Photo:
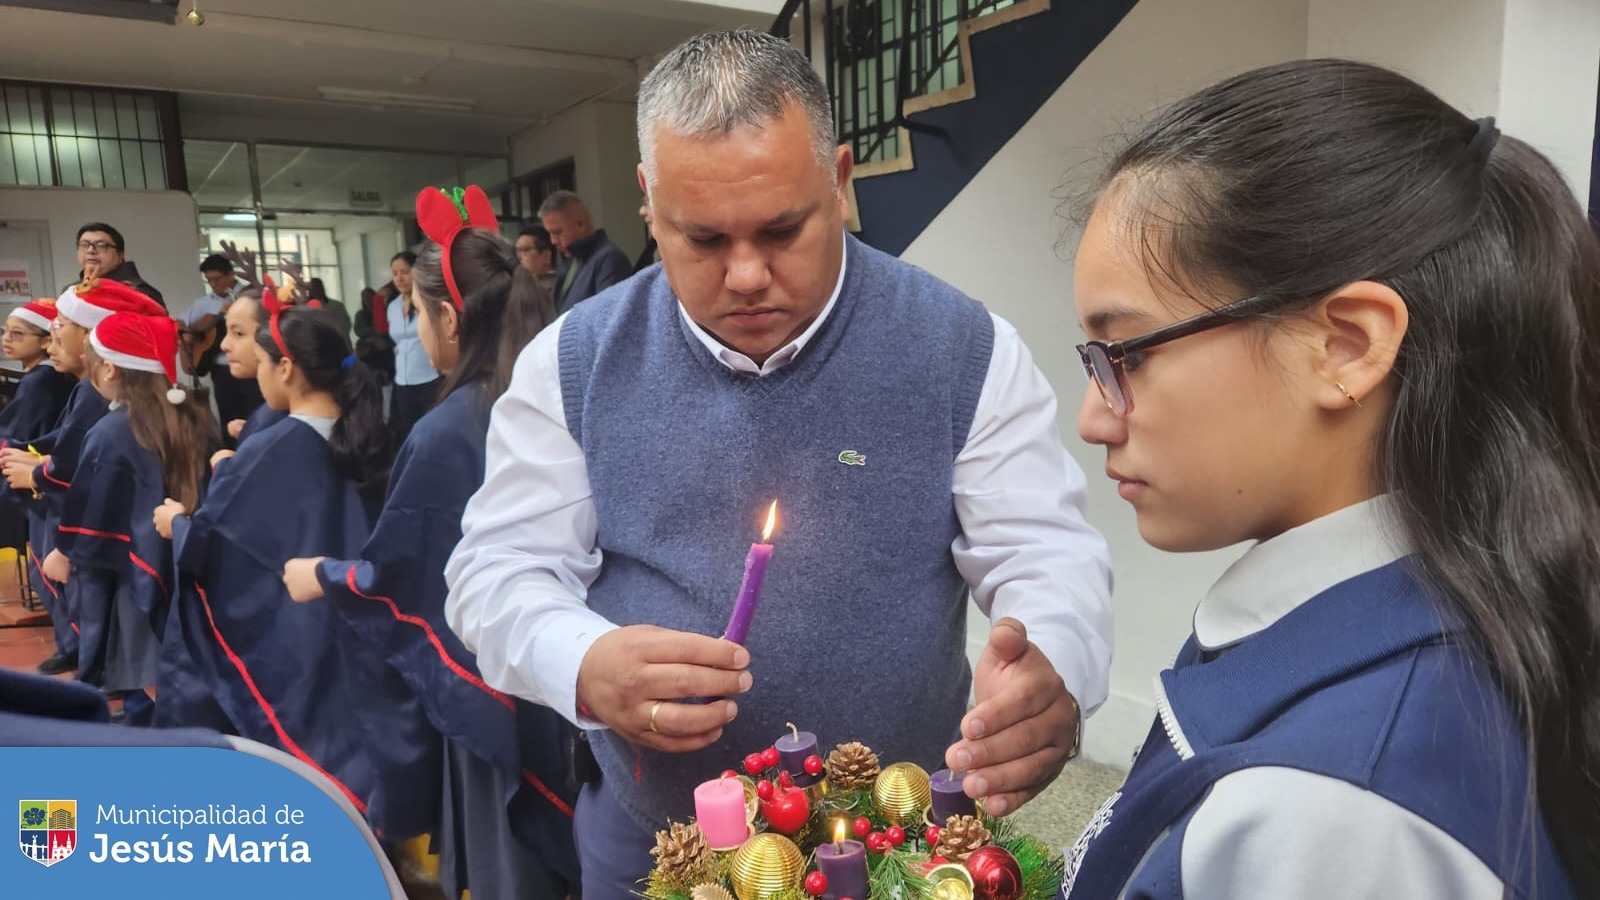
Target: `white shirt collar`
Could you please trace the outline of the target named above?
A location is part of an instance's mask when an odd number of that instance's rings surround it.
[[[290,418],[306,423],[314,429],[324,441],[329,440],[334,426],[337,420],[330,417],[315,416],[307,414],[291,414]]]
[[[847,263],[847,250],[845,232],[841,231],[840,242],[846,249],[841,254],[840,269],[837,280],[827,304],[805,331],[767,358],[765,364],[759,365],[750,357],[723,344],[693,320],[679,301],[680,314],[692,333],[720,363],[733,370],[747,375],[766,376],[778,371],[794,359],[808,344],[831,314],[841,294]]]
[[[1209,651],[1233,645],[1270,626],[1308,600],[1339,583],[1392,562],[1408,554],[1399,528],[1392,498],[1381,495],[1337,511],[1255,545],[1227,569],[1202,600],[1194,615],[1194,631],[1198,645]]]

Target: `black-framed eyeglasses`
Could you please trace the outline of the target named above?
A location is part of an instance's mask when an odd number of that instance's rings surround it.
[[[1124,363],[1129,355],[1145,351],[1163,344],[1239,321],[1274,307],[1280,302],[1274,298],[1255,296],[1222,306],[1130,339],[1109,342],[1091,341],[1076,346],[1086,373],[1096,386],[1108,409],[1120,419],[1133,411],[1133,396],[1125,378]]]
[[[86,252],[91,251],[107,252],[117,246],[113,242],[105,241],[93,241],[83,240],[76,245],[78,249]]]

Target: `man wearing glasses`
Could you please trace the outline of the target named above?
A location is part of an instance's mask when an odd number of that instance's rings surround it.
[[[77,262],[80,266],[79,280],[91,265],[95,267],[98,277],[120,282],[136,289],[166,307],[164,299],[160,291],[141,277],[135,263],[125,258],[125,242],[122,234],[111,225],[98,222],[84,224],[78,231],[76,249]]]

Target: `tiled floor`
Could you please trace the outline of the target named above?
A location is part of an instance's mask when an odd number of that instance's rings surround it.
[[[19,599],[20,592],[13,570],[13,563],[0,563],[0,667],[33,671],[38,664],[55,652],[53,633],[47,618],[25,611]],[[27,622],[36,624],[11,625],[15,622]]]

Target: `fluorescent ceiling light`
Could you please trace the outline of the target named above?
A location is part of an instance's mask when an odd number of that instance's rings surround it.
[[[383,107],[437,111],[469,112],[475,109],[477,101],[467,98],[434,96],[338,87],[318,87],[319,94],[323,100]]]
[[[253,222],[257,219],[254,213],[224,213],[221,217],[222,221],[235,222]]]

